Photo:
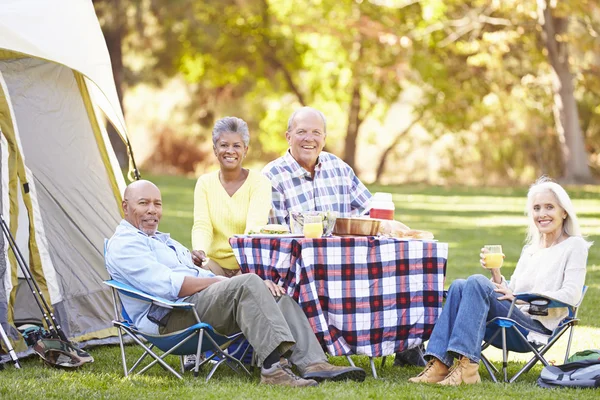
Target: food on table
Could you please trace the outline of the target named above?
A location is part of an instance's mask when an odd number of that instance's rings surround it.
[[[430,240],[434,238],[434,237],[433,233],[427,231],[419,230],[411,230],[413,229],[403,232],[403,236],[400,237],[404,238],[421,239]]]
[[[381,220],[379,228],[378,234],[382,236],[397,237],[403,237],[404,232],[411,230],[408,226],[399,221],[393,220]]]
[[[285,234],[290,233],[289,229],[286,225],[278,224],[267,224],[260,229],[260,233],[271,234]]]
[[[268,224],[263,226],[258,229],[251,230],[247,233],[252,234],[286,234],[290,233],[289,229],[286,225],[278,224]]]

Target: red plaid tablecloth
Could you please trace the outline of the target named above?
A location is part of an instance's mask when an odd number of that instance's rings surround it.
[[[428,339],[442,308],[445,271],[448,254],[448,244],[428,241],[401,241],[396,239],[369,237],[331,237],[318,239],[266,238],[233,237],[229,240],[243,273],[255,273],[280,285],[299,303],[307,316],[316,335],[326,351],[333,355],[362,354],[375,357],[389,355],[418,345]]]

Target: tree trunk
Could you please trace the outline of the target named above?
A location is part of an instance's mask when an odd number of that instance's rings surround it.
[[[349,111],[347,133],[345,139],[344,161],[356,171],[354,172],[358,175],[355,164],[356,150],[356,146],[358,131],[362,122],[360,115],[361,94],[360,93],[360,83],[358,79],[353,79],[352,96]]]
[[[344,160],[348,165],[354,169],[357,176],[358,174],[356,167],[356,147],[359,129],[366,115],[361,116],[361,81],[360,74],[363,55],[362,35],[359,31],[354,38],[354,45],[357,50],[356,59],[353,63],[352,74],[351,98],[349,106],[347,131],[344,146]],[[359,11],[356,12],[360,15]]]
[[[553,72],[554,107],[553,108],[555,124],[561,145],[564,169],[562,179],[565,183],[586,183],[594,181],[588,163],[588,155],[585,149],[584,137],[581,129],[576,101],[574,96],[573,79],[569,66],[567,43],[557,41],[557,37],[567,30],[568,20],[563,18],[554,17],[548,4],[547,0],[538,0],[538,13],[549,61]]]
[[[393,141],[384,151],[381,156],[376,172],[375,182],[379,182],[385,170],[386,161],[389,156],[394,148],[399,144],[400,140],[404,135],[408,134],[413,127],[423,118],[425,112],[421,112],[406,128],[397,134]]]
[[[99,15],[102,13],[110,13],[110,16],[106,16],[105,23],[102,27],[109,54],[118,97],[123,113],[125,113],[123,101],[123,93],[125,84],[124,79],[124,70],[122,52],[122,43],[125,27],[125,23],[124,19],[126,10],[121,5],[121,0],[95,0],[94,3],[105,3],[103,7],[96,7],[96,11]],[[126,146],[119,135],[111,124],[107,121],[107,132],[121,168],[126,168],[128,165],[128,158]]]

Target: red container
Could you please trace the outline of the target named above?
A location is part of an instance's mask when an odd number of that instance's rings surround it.
[[[372,208],[369,214],[371,219],[372,218],[380,219],[393,220],[394,218],[394,210],[392,209],[380,209]]]

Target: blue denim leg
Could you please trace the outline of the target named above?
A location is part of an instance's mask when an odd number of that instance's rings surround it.
[[[435,357],[448,366],[451,366],[453,362],[453,356],[448,353],[448,343],[453,331],[460,305],[462,300],[463,290],[467,283],[466,279],[457,279],[451,285],[449,289],[445,304],[439,317],[435,325],[427,345],[427,350],[425,354],[425,358]]]
[[[479,362],[481,355],[481,346],[485,332],[487,321],[499,316],[505,317],[508,313],[511,302],[507,300],[500,301],[496,300],[503,294],[496,293],[494,284],[486,277],[482,275],[474,275],[465,280],[457,280],[451,285],[446,303],[439,319],[435,326],[428,346],[426,355],[432,355],[439,359],[447,365],[452,365],[453,353],[463,355],[474,361]],[[511,318],[515,320],[529,330],[544,331],[539,322],[533,320],[527,315],[514,308]],[[452,287],[458,282],[456,289]]]

